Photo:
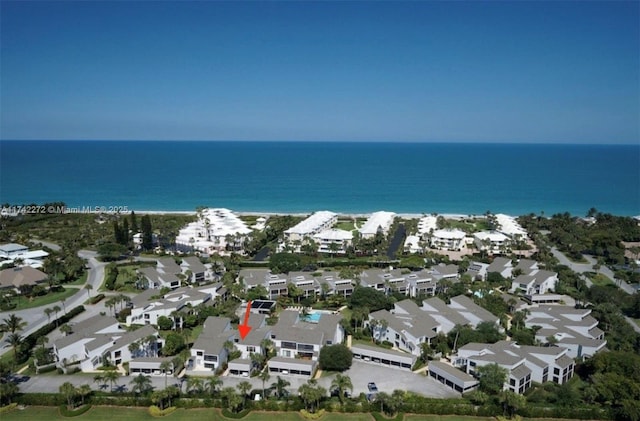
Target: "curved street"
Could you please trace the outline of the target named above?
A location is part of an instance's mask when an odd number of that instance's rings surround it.
[[[27,322],[27,327],[19,334],[26,336],[32,333],[49,322],[48,318],[43,311],[43,309],[52,305],[48,305],[21,310],[0,312],[0,320],[4,319],[10,314],[15,314]],[[88,268],[87,284],[92,285],[92,295],[97,291],[103,281],[104,277],[106,263],[100,262],[96,259],[97,253],[89,250],[80,250],[77,255],[86,260]],[[64,306],[60,305],[60,307],[64,307],[67,311],[84,303],[87,299],[88,295],[83,285],[79,287],[78,292],[68,298],[64,302]],[[10,350],[6,343],[4,336],[0,344],[0,356]],[[46,246],[54,250],[57,246],[54,243],[42,242]]]
[[[588,272],[594,272],[593,266],[598,262],[593,256],[587,255],[582,255],[589,263],[577,263],[570,260],[566,255],[559,251],[556,247],[552,247],[551,252],[558,260],[563,265],[567,266],[575,272],[581,274]],[[615,284],[628,294],[632,294],[636,293],[635,289],[630,285],[615,278],[614,273],[605,265],[602,264],[598,272],[612,280]],[[585,276],[582,278],[587,282],[587,286],[591,287],[591,281]]]

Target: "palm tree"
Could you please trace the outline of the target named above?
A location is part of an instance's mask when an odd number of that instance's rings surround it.
[[[84,384],[77,388],[77,393],[81,398],[81,405],[84,405],[85,399],[88,396],[93,392],[91,388],[88,384]]]
[[[128,349],[131,354],[132,358],[136,358],[137,357],[139,352],[140,352],[140,343],[136,341],[133,342],[128,345]]]
[[[342,404],[343,402],[344,393],[347,389],[353,392],[353,387],[352,382],[349,376],[340,374],[337,374],[331,384],[331,389],[338,389],[339,397]]]
[[[168,371],[173,368],[173,366],[171,362],[167,360],[166,360],[162,362],[159,367],[160,369],[164,374],[165,380],[165,390],[167,387],[167,379]]]
[[[271,377],[267,367],[264,370],[259,373],[257,377],[262,381],[262,391],[263,393],[262,396],[264,400],[266,398],[265,387],[265,382],[269,381]]]
[[[87,290],[88,296],[89,299],[91,296],[91,291],[93,288],[91,284],[86,284],[84,287],[85,290]]]
[[[48,318],[48,323],[50,323],[50,317],[53,312],[53,309],[49,308],[45,308],[44,311],[45,315],[46,314]]]
[[[46,343],[50,342],[49,341],[49,338],[45,336],[41,336],[37,338],[36,343],[38,345],[40,345],[44,350]]]
[[[104,379],[108,382],[110,383],[111,388],[111,392],[113,392],[113,385],[117,383],[119,376],[120,378],[120,374],[117,370],[114,369],[105,371],[104,375]]]
[[[71,409],[72,407],[73,409],[75,397],[77,393],[76,389],[73,384],[69,382],[64,382],[59,388],[59,392],[64,395],[65,395],[67,402],[67,408]]]
[[[274,349],[274,343],[271,339],[267,338],[265,338],[260,342],[260,346],[263,353],[267,358],[273,353]]]
[[[68,336],[73,330],[71,326],[67,324],[65,324],[59,327],[60,331],[66,335],[64,336]]]
[[[56,327],[58,327],[58,312],[62,309],[57,305],[55,305],[52,309],[56,316]]]
[[[221,394],[226,402],[227,402],[227,406],[230,411],[234,412],[242,402],[242,398],[238,395],[233,387],[227,387],[221,390]]]
[[[7,338],[7,343],[13,348],[14,356],[14,360],[17,360],[18,350],[22,345],[24,342],[24,338],[20,335],[17,333],[11,333]]]
[[[246,403],[246,398],[251,390],[252,388],[252,384],[247,381],[242,381],[236,386],[241,394],[242,394],[243,400],[243,408],[245,407]]]
[[[220,386],[222,386],[223,382],[219,377],[220,376],[212,376],[207,379],[205,388],[212,394],[215,394]]]
[[[133,385],[132,390],[134,393],[138,393],[143,394],[150,390],[152,388],[152,384],[150,376],[145,376],[140,374],[136,377],[129,383]]]
[[[7,318],[3,319],[3,321],[0,325],[0,332],[8,332],[12,334],[16,333],[17,331],[21,331],[27,326],[27,322],[26,322],[20,317],[14,314],[10,314]]]
[[[283,379],[279,376],[277,376],[277,380],[276,382],[272,384],[272,388],[275,388],[277,396],[280,398],[284,395],[284,391],[286,387],[290,386],[290,382],[286,381],[288,380]]]
[[[105,388],[106,386],[107,381],[104,375],[100,374],[96,374],[93,378],[93,382],[101,384],[101,388]]]
[[[197,393],[198,393],[202,392],[203,388],[203,383],[204,385],[203,379],[196,377],[188,377],[186,382],[187,386],[187,392],[189,392],[193,391]]]

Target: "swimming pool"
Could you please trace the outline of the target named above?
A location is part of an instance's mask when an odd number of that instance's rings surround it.
[[[319,323],[322,313],[318,312],[310,312],[309,314],[302,318],[302,320],[311,323]]]

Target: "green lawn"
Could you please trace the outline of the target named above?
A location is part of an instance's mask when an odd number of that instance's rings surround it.
[[[604,275],[600,273],[590,276],[590,278],[594,285],[601,286],[613,285],[613,283],[609,278]]]
[[[101,407],[94,407],[87,412],[73,419],[86,421],[91,420],[100,421],[107,420],[152,420],[157,419],[149,415],[147,408]],[[15,410],[1,416],[2,421],[23,420],[31,421],[36,420],[69,420],[69,418],[61,416],[57,407],[32,407],[21,410]],[[173,421],[189,421],[226,420],[227,418],[222,417],[220,411],[213,409],[179,409],[174,413],[162,418]],[[241,419],[248,421],[299,421],[304,419],[298,412],[253,412]],[[373,421],[373,417],[368,414],[326,414],[320,419],[324,421],[351,420],[356,421]]]
[[[343,230],[348,231],[353,231],[355,228],[353,220],[346,220],[342,221],[338,221],[334,228]]]
[[[72,285],[81,286],[85,284],[87,280],[88,273],[89,272],[85,270],[81,276],[76,280],[66,284],[68,285]]]
[[[78,288],[63,288],[62,290],[44,295],[35,297],[31,300],[25,297],[18,296],[15,298],[17,305],[15,309],[11,310],[12,311],[27,309],[56,303],[62,308],[60,301],[69,297],[78,292]],[[63,313],[59,312],[59,316]]]
[[[100,406],[92,408],[85,413],[72,419],[86,421],[90,420],[101,421],[105,420],[120,421],[157,420],[149,414],[147,408],[133,408]],[[54,421],[59,420],[67,420],[71,418],[61,416],[57,407],[44,407],[30,406],[23,410],[15,410],[0,416],[3,421],[23,420],[27,421],[42,420]],[[201,409],[179,409],[173,413],[161,418],[173,421],[216,421],[229,419],[222,416],[219,409],[209,408]],[[248,421],[299,421],[304,419],[298,412],[267,412],[255,411],[240,419]],[[488,421],[495,419],[491,417],[482,417],[447,415],[418,415],[410,414],[404,416],[404,421],[416,421],[420,420],[431,421]],[[374,421],[373,417],[367,413],[348,414],[334,413],[326,413],[319,420],[324,421],[337,421],[341,420],[358,421]]]

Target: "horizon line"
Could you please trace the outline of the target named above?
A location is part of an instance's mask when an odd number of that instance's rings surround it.
[[[392,144],[487,144],[510,145],[571,145],[616,146],[640,146],[640,139],[636,142],[584,142],[572,141],[568,142],[558,141],[527,141],[467,140],[337,140],[315,139],[308,140],[280,139],[64,139],[60,138],[46,139],[24,138],[26,139],[8,139],[0,138],[0,142],[93,142],[184,142],[197,143],[195,142],[212,143],[216,142],[223,143],[360,143],[365,144],[369,143]]]

